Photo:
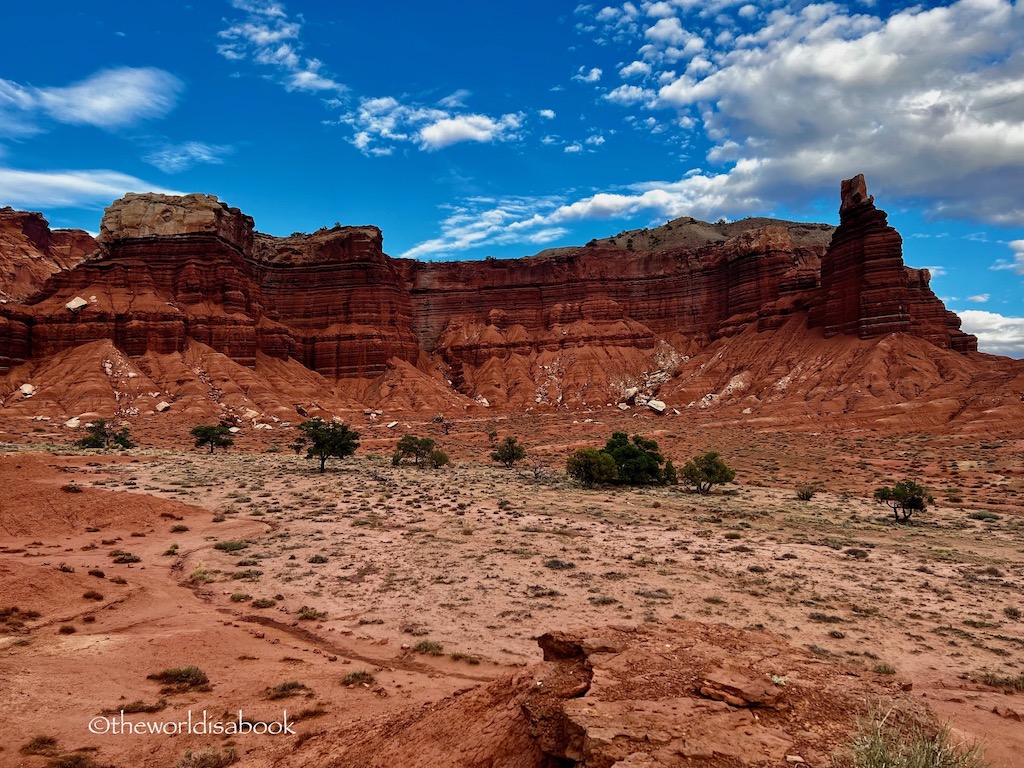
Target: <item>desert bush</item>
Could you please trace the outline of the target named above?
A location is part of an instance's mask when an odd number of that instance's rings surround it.
[[[309,690],[307,686],[297,681],[288,681],[265,689],[265,694],[268,699],[272,700],[276,700],[293,697]]]
[[[519,444],[517,438],[508,435],[497,447],[491,454],[491,459],[504,465],[510,469],[516,462],[525,458],[527,454],[527,450],[525,446]]]
[[[365,670],[355,670],[343,676],[341,680],[342,684],[347,686],[364,685],[371,685],[375,682],[375,678],[373,674]]]
[[[589,487],[597,485],[612,483],[619,477],[614,459],[607,453],[591,448],[582,448],[573,453],[567,461],[566,470],[568,476],[583,485]]]
[[[895,520],[900,523],[902,514],[902,522],[909,521],[914,512],[926,510],[928,504],[934,504],[934,498],[926,487],[910,479],[906,479],[898,482],[892,487],[879,487],[874,492],[874,500],[884,503],[893,510]]]
[[[78,447],[87,448],[105,448],[118,447],[127,449],[135,447],[135,443],[130,438],[130,432],[128,427],[117,430],[115,425],[103,419],[100,419],[86,427],[87,435],[75,443]]]
[[[802,501],[811,501],[820,488],[815,484],[802,484],[797,486],[796,491],[796,497]]]
[[[195,446],[198,447],[208,446],[211,454],[215,453],[215,448],[222,448],[227,449],[233,445],[234,441],[231,435],[230,428],[222,425],[198,425],[192,428],[191,433],[195,441]]]
[[[246,548],[250,545],[246,542],[236,541],[221,541],[214,544],[214,548],[221,551],[230,552],[235,552]]]
[[[699,494],[708,494],[713,486],[734,481],[736,473],[725,464],[718,452],[710,451],[696,456],[683,467],[682,474],[687,485],[692,486]]]
[[[442,450],[436,449],[430,453],[429,459],[431,467],[437,469],[450,464],[450,458],[447,453]]]
[[[662,466],[666,459],[659,453],[657,442],[634,434],[631,441],[626,432],[614,432],[602,451],[613,458],[617,471],[617,482],[627,485],[661,484],[665,482],[664,472]]]
[[[175,768],[224,768],[237,762],[239,758],[234,749],[228,748],[222,753],[218,748],[212,746],[206,748],[199,752],[187,750],[177,763]]]
[[[269,598],[259,598],[252,601],[251,606],[255,608],[261,609],[274,607],[277,601]]]
[[[184,667],[164,669],[160,672],[148,675],[147,679],[166,684],[179,691],[190,690],[209,690],[209,678],[200,668],[194,665]]]
[[[41,735],[36,735],[20,748],[20,752],[27,755],[33,755],[50,756],[55,755],[59,751],[57,738]]]
[[[413,648],[415,652],[428,655],[438,656],[443,655],[443,646],[440,642],[429,640],[422,640],[416,644]]]
[[[890,712],[887,716],[872,715],[861,727],[847,750],[833,759],[833,768],[986,768],[987,764],[982,761],[980,747],[965,749],[951,743],[948,729],[933,730],[916,723],[898,725]]]
[[[391,463],[397,467],[404,459],[412,457],[415,465],[428,460],[435,447],[435,441],[427,437],[421,438],[407,433],[398,442]]]
[[[308,606],[303,606],[297,611],[297,615],[300,620],[323,620],[327,618],[327,613]]]

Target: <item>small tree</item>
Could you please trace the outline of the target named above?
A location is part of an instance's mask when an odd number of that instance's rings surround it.
[[[519,445],[516,437],[508,436],[503,442],[498,445],[495,451],[491,453],[492,460],[504,464],[507,468],[511,468],[515,462],[524,459],[528,453],[525,446]]]
[[[359,446],[359,433],[352,430],[346,424],[334,421],[326,422],[318,417],[299,423],[298,428],[308,442],[307,453],[307,458],[318,458],[320,462],[320,473],[324,472],[327,459],[333,457],[344,458],[353,454]]]
[[[639,435],[634,435],[631,442],[626,432],[614,432],[602,452],[611,456],[615,463],[619,482],[628,485],[640,485],[665,482],[662,467],[666,459],[658,451],[657,441],[644,438]]]
[[[430,464],[434,469],[438,469],[450,463],[450,459],[447,453],[441,450],[432,450],[429,457]]]
[[[718,452],[711,451],[696,456],[683,467],[682,474],[687,484],[692,486],[701,494],[708,494],[713,485],[731,482],[735,477],[735,471],[730,469],[720,457]]]
[[[934,498],[926,487],[914,481],[908,479],[896,483],[892,488],[882,487],[875,490],[874,497],[877,501],[887,504],[893,511],[895,520],[899,523],[902,512],[902,521],[907,522],[915,511],[924,511],[930,503],[934,504]]]
[[[103,419],[99,419],[86,427],[87,436],[76,442],[77,447],[90,448],[109,448],[113,447],[130,448],[135,447],[135,443],[131,441],[128,427],[117,430],[116,425]]]
[[[190,431],[195,440],[196,447],[209,446],[210,454],[214,453],[216,448],[229,448],[234,442],[229,428],[221,425],[198,425]]]
[[[414,464],[419,465],[421,460],[426,461],[430,456],[435,446],[435,442],[429,438],[420,438],[406,433],[398,442],[395,453],[392,458],[392,464],[396,466],[405,458],[411,456],[414,460]]]
[[[585,486],[590,487],[595,485],[613,483],[618,479],[618,472],[614,459],[608,453],[591,448],[578,449],[567,461],[566,470],[568,476]]]

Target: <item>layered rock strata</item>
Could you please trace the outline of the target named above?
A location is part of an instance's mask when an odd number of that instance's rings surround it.
[[[619,391],[648,383],[652,392],[685,359],[719,340],[751,332],[777,332],[802,316],[805,327],[867,339],[894,333],[909,334],[958,353],[976,349],[976,339],[959,331],[959,320],[930,291],[927,271],[907,268],[902,261],[900,237],[868,196],[862,176],[843,183],[840,228],[765,220],[714,225],[690,219],[523,259],[428,263],[388,258],[376,227],[338,227],[280,238],[254,232],[252,218],[208,195],[129,195],[107,208],[94,252],[83,258],[92,241],[87,235],[50,233],[40,215],[0,211],[0,222],[19,221],[21,236],[0,235],[3,264],[15,264],[1,288],[22,299],[0,305],[0,371],[89,342],[110,340],[129,357],[183,352],[193,340],[246,367],[255,367],[258,354],[295,361],[330,379],[375,378],[403,363],[483,403],[513,407],[605,401]]]

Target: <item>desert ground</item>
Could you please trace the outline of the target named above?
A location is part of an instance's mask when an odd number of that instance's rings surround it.
[[[0,426],[0,718],[4,733],[0,766],[201,766],[233,753],[242,766],[350,764],[330,757],[330,739],[357,740],[369,722],[446,701],[511,675],[526,675],[542,660],[537,638],[547,632],[635,626],[674,630],[689,621],[762,633],[825,665],[893,684],[950,725],[956,740],[981,743],[992,767],[1015,768],[1024,754],[1024,439],[950,434],[893,435],[867,429],[832,435],[749,429],[688,417],[526,415],[454,421],[448,435],[428,420],[403,420],[393,429],[358,422],[363,445],[353,458],[329,461],[325,473],[287,448],[292,432],[243,432],[235,448],[211,454],[188,444],[188,425],[132,428],[140,447],[125,452],[72,448],[66,429],[9,422]],[[652,437],[678,466],[700,451],[717,449],[737,472],[736,481],[702,496],[679,487],[583,489],[564,477],[565,458],[579,446],[600,447],[615,428]],[[273,723],[287,709],[297,735],[188,736],[89,733],[93,718],[114,716],[129,704],[130,719],[173,720],[190,710]],[[907,524],[894,524],[889,509],[871,499],[873,489],[907,476],[932,489],[936,504]],[[440,470],[391,465],[390,452],[404,433],[433,437],[454,461]],[[489,461],[493,434],[518,436],[531,453],[512,470]],[[206,680],[155,680],[148,676],[193,665]],[[810,481],[821,487],[810,501],[797,500],[794,488]]]

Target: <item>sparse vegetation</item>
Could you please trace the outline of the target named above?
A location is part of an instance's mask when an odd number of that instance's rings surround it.
[[[420,465],[421,461],[426,463],[435,447],[435,441],[429,438],[406,434],[399,440],[392,458],[392,465],[397,466],[406,459],[412,457],[414,465]]]
[[[578,449],[568,460],[566,468],[567,475],[574,480],[587,487],[613,483],[618,477],[617,467],[614,460],[608,453],[591,448]]]
[[[892,487],[879,487],[874,492],[874,500],[884,503],[893,510],[895,521],[901,522],[900,514],[902,514],[902,522],[909,521],[914,512],[926,510],[928,504],[934,503],[934,498],[929,492],[927,488],[913,480],[907,479],[898,482]]]
[[[798,500],[804,501],[808,501],[812,500],[819,490],[817,484],[809,483],[797,485],[796,492],[796,496]]]
[[[682,475],[687,485],[692,486],[699,493],[703,495],[710,493],[712,486],[732,482],[735,477],[735,471],[729,468],[721,458],[719,452],[711,451],[695,456],[683,466]]]
[[[320,473],[325,472],[326,462],[329,458],[345,458],[354,454],[358,448],[360,434],[354,431],[346,424],[334,421],[326,422],[318,417],[303,422],[298,425],[298,429],[302,432],[307,446],[307,458],[317,458],[320,463]]]
[[[527,450],[524,445],[519,444],[517,438],[508,435],[497,447],[491,454],[491,459],[502,464],[510,469],[516,462],[524,459],[527,454]]]
[[[875,716],[862,726],[846,753],[833,758],[833,768],[986,768],[987,764],[982,761],[980,747],[964,749],[952,744],[948,729],[932,730],[916,723],[899,725],[894,722],[895,716],[891,713],[885,716]]]
[[[414,651],[421,654],[437,656],[443,655],[443,646],[440,642],[429,640],[421,640],[413,648]]]
[[[186,751],[176,764],[176,768],[224,768],[237,762],[239,758],[235,750],[227,747],[223,752],[216,747],[210,746],[198,752]]]
[[[147,679],[162,683],[168,686],[171,692],[182,692],[190,690],[197,690],[202,691],[210,689],[208,676],[197,666],[191,665],[186,667],[176,668],[168,668],[160,672],[148,675]]]
[[[191,433],[195,441],[195,446],[200,448],[207,445],[211,454],[215,453],[216,448],[222,448],[227,449],[233,445],[234,441],[231,435],[230,428],[222,425],[198,425],[192,428]]]
[[[265,695],[270,700],[278,700],[293,697],[301,694],[309,690],[307,686],[297,681],[293,680],[269,687],[265,689]]]
[[[375,678],[373,674],[365,670],[355,670],[343,676],[341,680],[342,685],[349,686],[368,686],[375,684]]]
[[[100,419],[86,426],[87,435],[76,442],[77,446],[83,448],[100,448],[105,449],[115,447],[127,449],[135,447],[135,443],[130,439],[130,431],[128,426],[118,430],[114,424],[103,419]]]

